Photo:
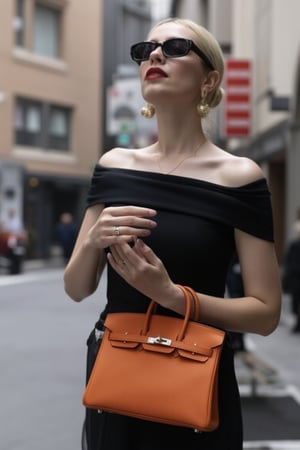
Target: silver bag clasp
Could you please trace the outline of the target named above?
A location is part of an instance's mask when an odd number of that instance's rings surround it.
[[[172,340],[170,339],[164,338],[160,336],[156,336],[158,337],[148,337],[147,342],[148,343],[153,344],[157,344],[161,345],[170,346],[172,342]]]

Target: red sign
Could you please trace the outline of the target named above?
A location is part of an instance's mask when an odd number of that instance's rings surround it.
[[[225,91],[225,97],[224,118],[223,133],[225,137],[248,137],[251,133],[251,115],[252,85],[251,81],[252,77],[252,69],[250,60],[228,59],[225,62],[225,81],[224,85]]]

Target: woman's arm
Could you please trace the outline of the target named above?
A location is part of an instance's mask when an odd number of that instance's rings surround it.
[[[97,287],[106,262],[106,257],[103,248],[99,247],[92,242],[90,230],[95,224],[103,209],[103,205],[96,205],[87,209],[70,259],[65,269],[64,275],[65,291],[74,301],[79,301],[93,293]]]
[[[96,290],[102,273],[106,263],[106,257],[104,249],[119,243],[128,243],[132,241],[134,237],[143,237],[148,236],[156,225],[155,221],[151,220],[156,213],[153,209],[134,206],[106,207],[102,205],[96,205],[87,209],[82,224],[73,252],[64,274],[65,290],[68,295],[75,301],[80,301],[91,294]]]
[[[235,299],[229,298],[220,301],[212,297],[200,294],[200,305],[202,305],[202,312],[203,320],[220,327],[231,331],[246,332],[250,332],[264,335],[268,335],[277,327],[280,316],[281,308],[281,296],[280,279],[277,261],[273,243],[265,241],[238,230],[235,232],[238,255],[240,263],[244,289],[244,297]]]

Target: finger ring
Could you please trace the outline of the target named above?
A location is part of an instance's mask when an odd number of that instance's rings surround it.
[[[120,228],[117,226],[115,226],[113,232],[113,233],[115,236],[119,236],[120,234]]]

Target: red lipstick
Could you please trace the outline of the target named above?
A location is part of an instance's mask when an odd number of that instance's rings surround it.
[[[167,74],[161,69],[157,67],[153,68],[150,68],[146,73],[145,79],[156,79],[164,77],[167,77]]]

